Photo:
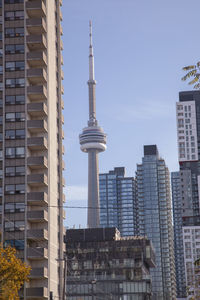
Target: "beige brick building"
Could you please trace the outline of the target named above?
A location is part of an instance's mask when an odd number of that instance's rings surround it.
[[[0,7],[0,107],[0,198],[2,242],[6,245],[10,244],[17,248],[19,257],[28,262],[31,266],[30,282],[26,284],[22,299],[50,299],[50,293],[56,299],[61,299],[62,288],[63,240],[63,183],[62,172],[64,164],[62,160],[63,148],[62,144],[63,134],[62,128],[63,118],[62,114],[63,104],[61,95],[63,94],[61,64],[62,66],[62,58],[61,54],[62,44],[60,37],[62,33],[60,22],[62,18],[60,7],[62,4],[62,0],[0,0]]]

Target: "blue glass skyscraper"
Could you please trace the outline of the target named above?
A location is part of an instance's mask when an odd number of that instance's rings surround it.
[[[117,227],[119,230],[122,236],[131,236],[135,234],[136,215],[135,204],[135,181],[133,177],[125,177],[125,167],[118,167],[108,173],[100,174],[99,176],[100,198],[100,227]]]
[[[136,181],[137,187],[138,235],[145,235],[152,241],[156,254],[156,268],[151,271],[152,276],[153,294],[153,300],[171,300],[176,299],[176,285],[175,272],[174,257],[173,234],[170,189],[170,181],[169,172],[164,160],[160,158],[156,145],[150,145],[148,146],[144,146],[144,156],[142,160],[142,164],[137,165]]]

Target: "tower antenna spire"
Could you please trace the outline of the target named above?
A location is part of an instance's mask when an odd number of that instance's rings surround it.
[[[94,73],[94,58],[93,49],[92,34],[92,22],[90,19],[89,24],[90,31],[89,35],[90,39],[89,52],[89,81],[93,81],[95,80]]]
[[[101,127],[99,127],[96,117],[96,98],[95,93],[96,83],[94,75],[94,57],[93,53],[92,32],[92,23],[90,19],[89,24],[90,31],[89,32],[90,39],[89,52],[89,78],[88,82],[89,96],[89,115],[88,126],[84,128],[82,132],[79,136],[81,149],[83,152],[88,153],[88,227],[91,228],[99,227],[100,222],[99,217],[99,176],[98,157],[98,153],[106,150],[106,135]]]

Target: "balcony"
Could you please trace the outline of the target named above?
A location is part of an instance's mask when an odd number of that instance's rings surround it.
[[[47,206],[48,204],[48,197],[47,193],[43,192],[29,192],[27,195],[27,199],[28,205],[32,205],[37,206],[35,205],[43,206]]]
[[[39,187],[40,186],[47,186],[48,184],[48,179],[46,174],[29,174],[31,175],[27,175],[27,182],[29,185],[34,187],[35,186]]]
[[[28,18],[30,19],[26,19],[26,26],[27,30],[30,34],[37,35],[41,34],[46,32],[47,28],[46,23],[44,19],[45,18]]]
[[[30,273],[29,278],[34,279],[38,279],[47,278],[48,274],[48,269],[46,267],[43,267],[39,268],[32,268]]]
[[[47,90],[45,86],[43,85],[39,85],[41,86],[34,85],[36,86],[28,86],[27,88],[27,92],[29,99],[33,101],[37,101],[46,100],[47,98]]]
[[[48,146],[48,143],[46,138],[44,137],[29,137],[27,140],[27,145],[30,150],[47,150]]]
[[[47,82],[47,75],[46,71],[42,68],[36,69],[38,68],[32,68],[27,70],[27,78],[30,84],[33,85],[39,84],[43,83],[43,84]]]
[[[48,299],[48,289],[45,287],[36,287],[34,288],[26,288],[26,298],[29,299]]]
[[[28,221],[32,223],[36,223],[39,222],[39,223],[43,222],[47,222],[48,220],[48,215],[47,211],[43,210],[41,211],[28,211],[27,213],[27,217]]]
[[[40,241],[49,239],[48,238],[48,231],[45,229],[30,229],[28,230],[27,231],[27,239],[35,241]]]
[[[28,35],[26,40],[28,48],[32,51],[36,50],[45,49],[47,48],[47,41],[44,35],[42,34],[40,35]]]
[[[33,52],[28,52],[27,55],[27,61],[30,67],[37,67],[46,66],[47,64],[47,57],[45,53],[46,52],[38,51],[40,52],[35,51]]]
[[[27,1],[26,4],[26,11],[28,16],[32,18],[37,18],[42,17],[46,15],[46,7],[43,1],[39,0],[41,1]]]
[[[29,132],[36,133],[41,133],[39,132],[43,133],[47,132],[47,122],[44,120],[28,120],[27,123],[27,127],[29,131]]]
[[[31,248],[27,248],[27,258],[30,260],[38,260],[47,259],[48,257],[48,250],[45,248],[33,248],[29,247]]]
[[[47,168],[48,166],[48,161],[46,157],[44,156],[31,156],[27,158],[27,164],[30,169],[36,169]]]
[[[28,103],[27,106],[27,110],[29,114],[29,115],[34,116],[46,116],[47,114],[47,105],[43,102],[41,103]]]

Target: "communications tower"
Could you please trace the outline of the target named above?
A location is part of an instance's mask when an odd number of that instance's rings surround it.
[[[95,94],[96,84],[94,73],[94,60],[92,38],[92,24],[90,20],[90,35],[89,58],[89,78],[88,82],[89,92],[89,115],[88,126],[84,128],[82,132],[79,136],[80,142],[80,148],[83,152],[88,153],[88,213],[87,220],[88,228],[92,228],[99,227],[99,176],[98,157],[98,153],[106,150],[106,135],[101,127],[99,127],[96,117],[96,98]]]

